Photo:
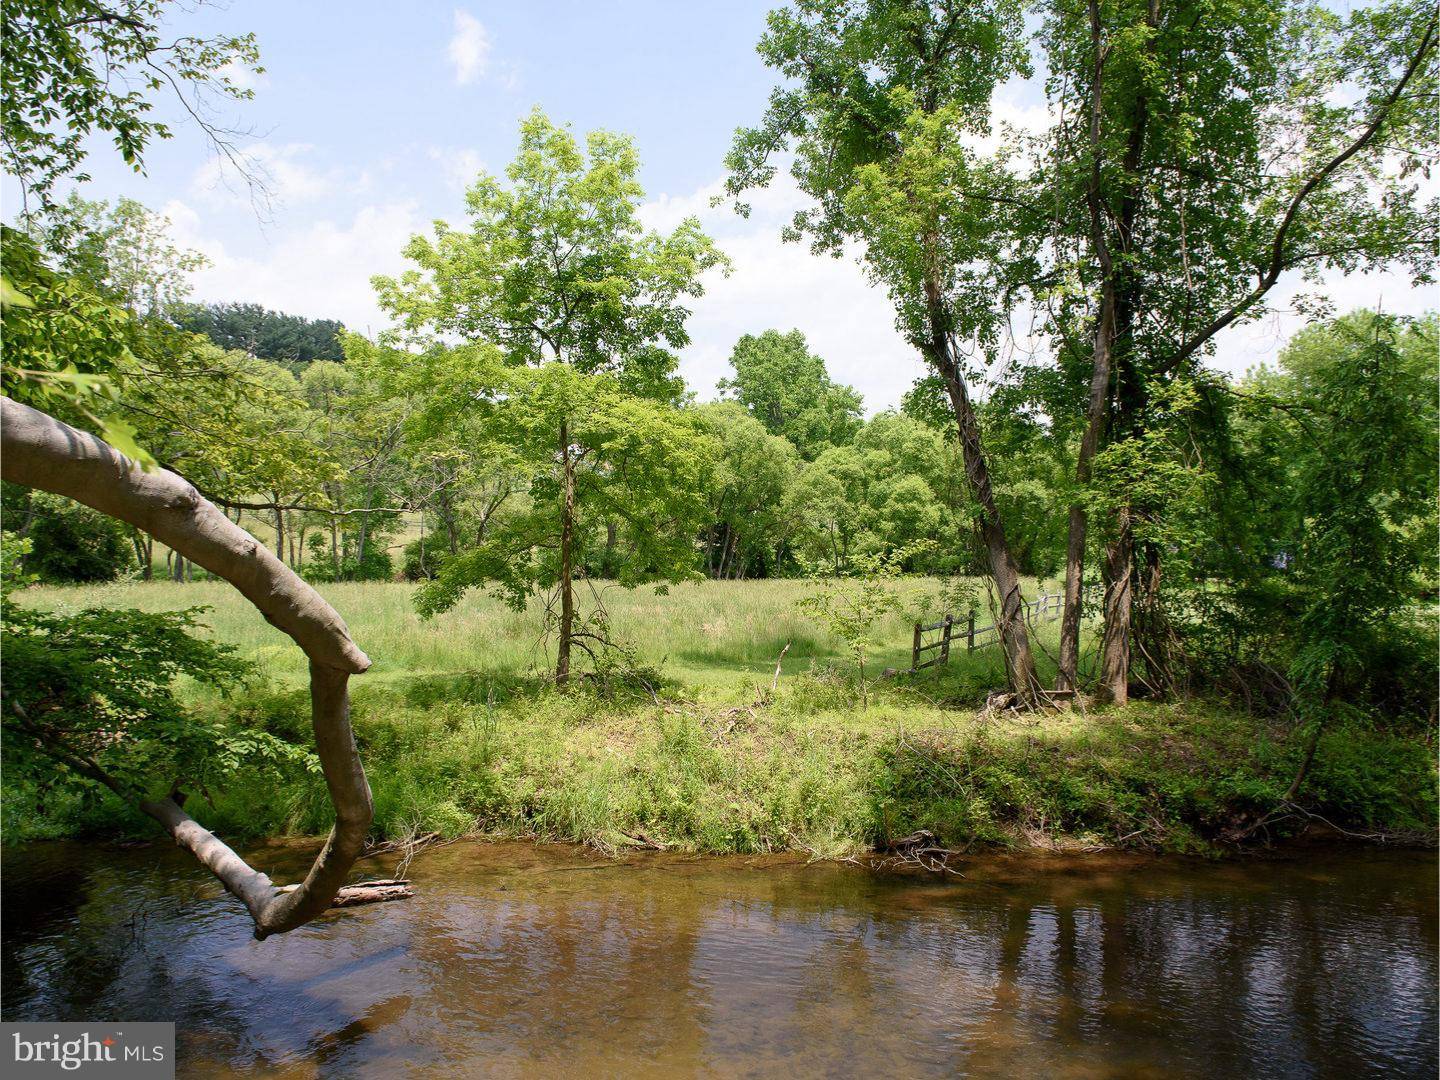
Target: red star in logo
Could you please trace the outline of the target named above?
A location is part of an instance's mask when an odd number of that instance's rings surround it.
[[[109,1047],[115,1045],[115,1040],[109,1037],[105,1038],[107,1039],[102,1040],[102,1045]]]

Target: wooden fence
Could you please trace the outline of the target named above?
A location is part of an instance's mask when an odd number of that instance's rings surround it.
[[[968,652],[998,643],[999,635],[996,625],[976,626],[976,611],[972,608],[963,618],[948,614],[940,621],[928,624],[915,623],[912,652],[912,672],[937,664],[948,662],[952,642],[963,641]],[[1027,624],[1032,627],[1039,622],[1048,622],[1059,618],[1063,610],[1063,593],[1043,594],[1034,600],[1022,602]],[[923,660],[924,653],[937,651],[935,655]],[[926,637],[939,631],[939,636],[927,641]]]

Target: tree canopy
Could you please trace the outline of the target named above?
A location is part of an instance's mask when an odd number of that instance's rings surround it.
[[[27,213],[54,210],[56,183],[63,178],[86,182],[82,169],[92,134],[107,136],[125,163],[142,172],[146,149],[153,140],[171,137],[170,125],[150,115],[159,100],[169,97],[204,131],[216,152],[236,163],[242,159],[233,134],[206,119],[209,98],[249,100],[254,91],[240,81],[240,72],[262,73],[255,34],[171,37],[161,29],[168,6],[165,0],[63,0],[42,4],[5,2],[0,32],[0,128],[3,139],[6,170],[20,181]]]
[[[744,334],[737,342],[729,359],[735,375],[722,379],[717,386],[723,396],[734,398],[772,434],[784,437],[809,461],[826,447],[850,443],[860,425],[863,399],[851,387],[832,383],[822,358],[810,352],[803,334],[798,329],[784,334],[772,329],[758,335]]]
[[[340,337],[346,328],[338,321],[331,319],[314,319],[272,311],[258,304],[231,302],[181,306],[172,313],[175,323],[184,330],[204,335],[223,349],[242,351],[253,357],[280,362],[297,371],[316,361],[342,362],[344,358]]]

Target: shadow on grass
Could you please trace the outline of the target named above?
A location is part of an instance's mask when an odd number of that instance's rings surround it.
[[[407,707],[425,710],[448,704],[459,704],[497,708],[518,702],[535,700],[558,691],[553,675],[547,672],[501,669],[492,671],[477,671],[416,676],[394,681]],[[574,673],[567,692],[592,694],[611,702],[648,702],[679,685],[674,680],[648,669],[596,673],[582,670]]]
[[[942,846],[961,849],[976,843],[1090,848],[1118,846],[1210,855],[1237,841],[1237,827],[1281,808],[1305,741],[1252,715],[1198,703],[1136,703],[1119,710],[982,721],[966,731],[895,732],[880,750],[872,790],[882,842],[924,829]],[[1432,761],[1419,743],[1352,724],[1328,733],[1312,766],[1303,799],[1308,811],[1277,817],[1268,835],[1253,840],[1273,840],[1304,828],[1313,812],[1341,829],[1405,833],[1434,829],[1436,813]]]
[[[715,668],[725,670],[759,670],[768,664],[772,670],[781,653],[788,645],[787,660],[812,658],[817,662],[844,661],[843,651],[827,640],[812,634],[771,634],[739,639],[731,638],[715,642],[713,646],[686,649],[677,651],[674,655],[680,661],[694,668]]]

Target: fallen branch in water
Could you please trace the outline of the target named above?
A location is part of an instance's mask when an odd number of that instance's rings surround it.
[[[414,895],[408,879],[382,879],[348,885],[341,888],[330,903],[331,908],[373,903],[379,903],[407,899]],[[280,892],[289,892],[299,889],[299,884],[281,887]]]
[[[877,850],[892,853],[889,857],[879,861],[876,866],[881,869],[889,869],[901,866],[915,866],[931,872],[943,872],[963,876],[948,865],[948,859],[966,854],[970,845],[961,850],[949,849],[936,845],[934,834],[924,828],[906,836],[891,840],[877,847]]]
[[[661,851],[668,850],[669,846],[666,842],[653,839],[645,833],[634,829],[630,834],[619,832],[615,834],[618,841],[628,847],[643,850],[652,850]]]
[[[437,831],[414,837],[403,837],[369,845],[362,851],[361,858],[367,858],[403,850],[413,851],[442,841],[441,834]]]

